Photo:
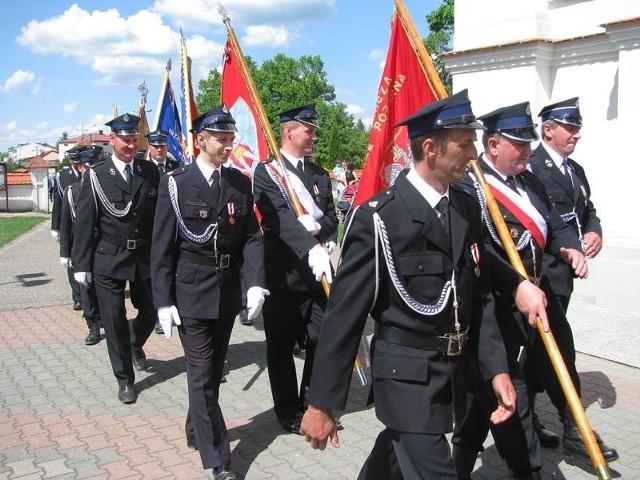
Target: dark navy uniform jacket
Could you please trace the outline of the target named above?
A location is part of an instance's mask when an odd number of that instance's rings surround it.
[[[57,175],[56,185],[57,187],[54,191],[53,200],[51,226],[51,230],[60,231],[62,204],[64,194],[67,188],[72,185],[80,182],[81,176],[73,167],[64,167]]]
[[[152,260],[152,284],[154,301],[157,308],[173,305],[177,307],[181,315],[194,318],[220,318],[220,305],[223,297],[225,308],[234,315],[241,309],[240,267],[247,288],[254,286],[264,287],[264,249],[261,232],[255,215],[251,181],[239,171],[222,167],[220,181],[220,199],[215,199],[212,190],[200,169],[194,163],[168,173],[161,180],[153,237]],[[178,227],[178,220],[169,194],[169,178],[174,178],[177,187],[179,211],[186,228],[195,235],[202,235],[210,224],[217,224],[217,234],[204,243],[198,243],[188,238],[184,230]],[[228,255],[228,267],[217,269],[213,266],[186,261],[181,258],[181,251],[198,256]]]
[[[306,186],[318,208],[324,213],[324,217],[318,221],[321,227],[319,235],[315,238],[297,219],[293,210],[289,209],[281,192],[270,176],[264,163],[258,164],[254,173],[253,185],[257,208],[260,212],[265,243],[265,262],[267,289],[304,290],[321,289],[321,283],[316,281],[308,264],[307,253],[315,245],[329,241],[336,241],[338,221],[332,194],[331,182],[328,173],[320,166],[305,159],[304,165],[305,175],[307,179]],[[291,164],[285,160],[290,176],[295,174]]]
[[[586,232],[595,232],[602,237],[602,230],[599,219],[596,214],[596,210],[591,200],[591,190],[584,170],[578,163],[571,159],[567,159],[568,166],[573,170],[573,177],[577,184],[573,189],[571,182],[555,164],[544,147],[540,144],[535,150],[529,160],[530,169],[542,182],[552,204],[561,215],[568,215],[575,210],[577,219],[566,221],[578,234],[577,220],[580,223],[583,236]],[[544,266],[549,278],[553,290],[557,295],[570,296],[573,290],[574,273],[570,266],[560,258],[549,254],[544,256]]]
[[[552,205],[541,181],[530,172],[526,171],[516,176],[519,185],[525,192],[532,205],[546,221],[547,227],[547,234],[544,252],[555,257],[559,255],[561,246],[581,250],[579,239],[571,227],[563,222],[559,214]],[[512,345],[525,345],[531,341],[533,331],[528,325],[527,321],[516,308],[512,297],[505,297],[497,293],[496,312],[502,335],[505,341]],[[541,277],[542,273],[543,250],[536,241],[531,241],[519,250],[520,257],[529,276]],[[496,199],[508,230],[515,245],[519,243],[527,229],[517,217]],[[493,234],[488,231],[488,235],[495,250],[505,261],[509,261],[508,256],[501,242],[496,241],[497,233],[492,220]],[[503,179],[481,156],[480,162],[485,178],[494,177],[506,185]],[[460,185],[477,196],[478,194],[470,176]],[[489,215],[486,211],[485,219]]]
[[[462,331],[470,325],[477,330],[491,284],[505,295],[511,295],[522,279],[512,268],[498,257],[485,240],[480,209],[477,200],[459,187],[450,185],[450,240],[435,212],[407,178],[406,171],[399,175],[394,185],[361,205],[354,213],[342,245],[342,258],[333,283],[319,338],[309,398],[309,404],[340,410],[345,408],[353,365],[367,317],[370,313],[379,328],[380,324],[423,335],[438,336],[455,331],[451,298],[442,312],[435,315],[423,315],[410,308],[400,294],[392,276],[397,278],[410,297],[423,304],[436,303],[445,284],[455,270],[459,307],[459,320]],[[444,433],[452,428],[452,378],[465,357],[444,357],[441,353],[388,342],[375,335],[371,348],[373,388],[377,417],[389,428],[409,432]],[[381,255],[376,261],[376,236],[374,232],[374,214],[378,214],[385,227],[387,241],[393,256],[393,275]],[[493,362],[494,373],[507,371],[503,342],[499,336],[491,343],[479,342],[487,355],[487,366]]]
[[[72,254],[75,261],[74,272],[92,272],[117,279],[136,280],[136,268],[141,279],[148,279],[150,275],[150,265],[151,237],[160,177],[157,168],[151,162],[144,160],[132,160],[133,183],[131,189],[115,166],[113,160],[110,158],[85,171],[79,196],[74,240]],[[90,177],[91,170],[95,173],[108,205],[122,211],[131,200],[132,204],[126,216],[116,216],[110,212],[94,190]],[[136,243],[136,248],[130,249],[120,243],[127,242]],[[97,240],[94,242],[94,227],[96,228]]]

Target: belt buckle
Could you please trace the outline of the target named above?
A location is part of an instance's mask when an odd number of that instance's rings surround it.
[[[223,269],[228,268],[230,263],[230,254],[221,254],[217,256],[217,260],[218,268]]]
[[[464,346],[466,342],[466,333],[448,333],[443,336],[448,340],[446,356],[457,356],[461,355]]]
[[[138,240],[136,239],[127,239],[127,241],[126,248],[129,250],[135,250],[137,247]]]

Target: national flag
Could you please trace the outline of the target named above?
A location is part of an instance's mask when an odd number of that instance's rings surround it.
[[[169,63],[160,94],[158,106],[154,123],[153,131],[160,130],[168,133],[168,143],[167,147],[168,155],[170,155],[182,165],[188,163],[183,148],[186,139],[183,134],[178,110],[169,76],[170,68]]]
[[[393,16],[390,42],[385,65],[380,84],[363,173],[360,179],[354,207],[393,184],[399,173],[411,163],[407,127],[394,128],[395,124],[414,113],[420,108],[438,98],[435,90],[429,79],[411,42],[405,25],[396,9]]]
[[[254,166],[261,160],[268,158],[269,152],[267,141],[264,134],[256,108],[251,98],[249,88],[240,68],[237,54],[233,47],[232,42],[228,39],[225,46],[223,59],[221,89],[221,99],[230,111],[236,123],[237,132],[233,150],[230,159],[232,166],[240,170],[251,178]]]
[[[192,120],[199,115],[193,92],[191,77],[191,60],[187,54],[186,40],[181,29],[181,55],[182,61],[181,84],[182,89],[181,103],[183,126],[182,130],[187,138],[185,151],[188,163],[196,157],[199,152],[195,143],[195,135],[189,131],[192,129]]]

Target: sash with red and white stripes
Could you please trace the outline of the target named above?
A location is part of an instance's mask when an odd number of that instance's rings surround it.
[[[508,210],[531,234],[533,238],[543,251],[545,247],[547,234],[547,224],[544,218],[531,203],[528,197],[520,195],[492,175],[487,175],[486,180],[496,200]]]

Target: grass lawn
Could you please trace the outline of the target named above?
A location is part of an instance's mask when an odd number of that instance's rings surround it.
[[[48,216],[42,215],[26,215],[24,216],[20,216],[0,217],[0,245],[1,247],[49,218]]]

